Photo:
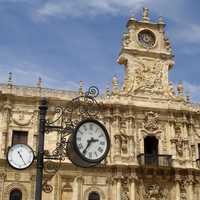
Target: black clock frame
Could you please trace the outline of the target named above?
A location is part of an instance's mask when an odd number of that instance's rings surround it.
[[[108,134],[107,130],[103,124],[98,121],[94,119],[92,119],[88,118],[90,119],[85,119],[80,122],[76,127],[74,131],[73,136],[72,142],[74,149],[77,153],[81,159],[85,161],[93,164],[94,163],[98,164],[99,163],[106,158],[107,155],[109,151],[110,147],[110,138]],[[89,122],[97,124],[103,131],[105,135],[107,143],[107,146],[105,151],[103,155],[99,158],[94,160],[92,158],[92,160],[85,157],[83,155],[79,150],[77,143],[76,144],[77,140],[76,139],[77,133],[80,127],[81,126],[86,123],[91,123]]]

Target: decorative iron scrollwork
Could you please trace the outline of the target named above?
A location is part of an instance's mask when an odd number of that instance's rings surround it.
[[[82,120],[88,118],[97,118],[97,116],[100,111],[100,106],[95,98],[99,95],[99,91],[97,87],[91,86],[85,94],[80,96],[73,99],[64,106],[59,106],[55,108],[54,116],[57,116],[51,121],[47,118],[45,128],[45,133],[48,134],[52,132],[56,132],[59,136],[59,142],[57,142],[56,147],[52,152],[44,155],[44,159],[46,160],[44,167],[44,171],[49,174],[56,174],[60,167],[61,163],[67,156],[66,148],[68,143],[68,139],[69,135],[73,134],[75,128],[78,123]],[[48,193],[52,191],[52,186],[47,184],[47,182],[43,184],[43,190]],[[53,159],[56,162],[49,161]]]

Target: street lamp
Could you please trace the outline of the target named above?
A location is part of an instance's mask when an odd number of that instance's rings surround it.
[[[42,98],[39,107],[39,128],[38,143],[37,156],[34,158],[37,160],[37,164],[35,196],[35,200],[42,200],[42,188],[46,192],[51,192],[53,187],[47,184],[47,180],[43,181],[43,170],[54,175],[58,171],[62,161],[67,157],[72,161],[72,163],[80,167],[92,167],[99,164],[103,160],[105,159],[110,149],[110,139],[107,131],[104,125],[97,120],[100,110],[100,106],[95,98],[99,95],[99,91],[97,87],[93,86],[92,85],[86,93],[73,99],[65,106],[57,106],[55,113],[57,117],[54,121],[50,121],[46,118],[48,107],[48,103],[46,98]],[[50,135],[51,131],[60,135],[60,141],[56,144],[56,148],[51,153],[45,154],[44,147],[45,133]],[[25,163],[25,155],[18,152],[24,152],[21,150],[15,150],[18,157],[19,165],[21,161]],[[48,159],[47,163],[44,163],[44,159]],[[55,164],[50,160],[56,160]],[[30,166],[32,162],[30,161],[28,166]],[[30,153],[32,149],[30,147]],[[12,164],[10,164],[13,168]]]

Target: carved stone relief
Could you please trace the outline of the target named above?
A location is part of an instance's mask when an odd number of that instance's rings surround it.
[[[187,184],[187,180],[185,177],[183,180],[182,178],[179,182],[180,186],[180,200],[187,200],[187,194],[186,190]]]
[[[157,62],[151,65],[146,64],[142,63],[142,64],[140,67],[136,68],[135,73],[135,90],[141,89],[144,90],[159,91],[163,89],[162,78],[163,78],[162,67],[161,62]]]
[[[176,149],[176,153],[177,151],[178,156],[182,157],[183,155],[183,153],[186,148],[186,144],[188,144],[188,140],[183,138],[182,136],[182,132],[181,127],[180,125],[175,125],[175,135],[174,139],[171,140],[172,143],[175,143]]]
[[[134,154],[134,152],[130,152],[132,148],[133,150],[134,148],[135,147],[131,148],[131,144],[133,147],[134,143],[134,139],[132,135],[128,135],[127,130],[127,125],[126,121],[122,119],[119,123],[119,134],[117,134],[114,136],[115,142],[115,153],[116,155],[127,156],[125,157],[130,156],[129,153],[133,156]]]
[[[120,199],[123,200],[129,200],[130,199],[129,196],[129,190],[128,181],[128,177],[123,177],[121,180],[121,194]]]
[[[11,116],[11,121],[14,125],[21,126],[27,126],[32,125],[32,124],[34,120],[34,118],[37,113],[37,111],[29,112],[28,112],[24,110],[16,109],[18,110],[12,111]]]
[[[145,117],[143,123],[143,127],[141,131],[144,133],[144,136],[148,135],[152,135],[156,137],[160,138],[160,134],[162,131],[160,127],[160,125],[158,121],[159,117],[158,113],[150,111],[150,112],[145,113]]]
[[[148,182],[150,183],[144,183],[147,181],[139,181],[139,183],[137,193],[137,199],[142,200],[167,200],[168,198],[169,191],[167,187],[164,187],[157,183],[156,182],[154,183]]]
[[[123,38],[122,43],[123,47],[127,47],[131,42],[131,39],[129,31],[128,33],[124,33],[123,36]]]
[[[159,184],[155,183],[156,184],[147,185],[145,190],[145,194],[144,196],[146,200],[166,200],[167,198],[167,192],[163,189],[161,188]]]
[[[147,112],[145,115],[144,123],[144,127],[147,131],[152,132],[156,132],[154,131],[158,130],[159,126],[158,125],[158,114],[154,112],[150,111],[152,112]]]
[[[166,93],[170,93],[173,97],[174,93],[174,90],[172,85],[168,83],[168,67],[169,63],[165,61],[163,61],[159,59],[155,59],[140,57],[134,58],[131,56],[127,54],[122,54],[118,59],[118,63],[120,64],[124,64],[125,68],[125,77],[124,81],[123,94],[126,95],[140,95],[138,94],[145,95],[162,96]]]

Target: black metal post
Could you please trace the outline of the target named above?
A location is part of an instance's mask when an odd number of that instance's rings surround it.
[[[42,200],[42,190],[43,172],[43,166],[44,148],[44,143],[45,131],[46,115],[48,108],[47,104],[47,100],[46,98],[42,98],[40,103],[39,110],[39,133],[38,138],[37,161],[37,168],[36,181],[35,196],[35,200]]]

